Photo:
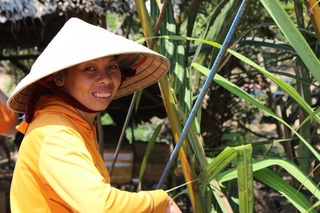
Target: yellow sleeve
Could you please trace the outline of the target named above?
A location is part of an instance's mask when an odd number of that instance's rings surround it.
[[[65,202],[77,212],[93,212],[97,213],[110,212],[127,212],[140,212],[138,213],[149,212],[159,213],[165,212],[168,196],[164,191],[160,190],[148,192],[143,192],[135,193],[122,191],[113,187],[105,180],[96,167],[89,152],[88,151],[81,136],[77,132],[70,128],[66,128],[58,132],[50,133],[46,135],[42,144],[39,160],[39,167],[40,173],[51,189]]]
[[[0,101],[0,124],[1,122],[0,129],[0,134],[1,134],[7,131],[13,124],[16,118],[16,115],[14,111],[9,109],[6,105],[5,103],[1,103]]]

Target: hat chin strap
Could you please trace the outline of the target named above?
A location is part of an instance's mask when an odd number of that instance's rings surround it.
[[[90,113],[97,113],[101,111],[98,111],[92,110],[88,108],[82,104],[72,96],[61,88],[57,86],[56,85],[53,81],[51,76],[47,77],[38,81],[36,86],[30,95],[30,96],[26,109],[25,121],[29,123],[31,122],[33,118],[36,105],[41,95],[40,90],[41,92],[41,87],[45,87],[50,89],[52,92],[58,96],[67,103],[76,108],[82,111]]]
[[[40,96],[41,86],[40,84],[36,83],[36,85],[32,92],[31,93],[28,102],[26,106],[25,115],[25,121],[26,123],[30,123],[32,121],[34,114],[35,108]]]
[[[99,111],[91,110],[82,104],[72,96],[61,88],[61,87],[56,86],[56,85],[52,79],[52,77],[51,76],[47,77],[47,78],[39,80],[38,83],[42,86],[48,88],[55,94],[60,97],[66,102],[72,106],[82,111],[90,113],[96,113],[101,111]]]

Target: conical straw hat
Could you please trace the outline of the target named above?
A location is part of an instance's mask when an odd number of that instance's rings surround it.
[[[170,64],[167,58],[151,50],[144,46],[108,31],[100,27],[89,24],[77,18],[71,18],[65,24],[37,59],[33,65],[30,72],[21,80],[9,98],[8,105],[11,109],[21,113],[25,113],[26,106],[37,81],[45,77],[69,67],[90,60],[106,56],[116,55],[119,62],[120,69],[125,69],[129,67],[135,67],[136,74],[125,79],[118,91],[115,98],[122,97],[149,86],[157,81],[168,71]]]

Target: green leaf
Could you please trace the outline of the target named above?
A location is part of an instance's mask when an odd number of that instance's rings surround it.
[[[242,61],[255,68],[261,73],[267,77],[275,83],[285,92],[297,102],[304,110],[310,114],[314,112],[312,108],[309,105],[293,87],[289,84],[277,77],[260,66],[248,58],[228,48],[228,52]],[[179,36],[161,36],[162,38],[182,40],[192,40],[204,43],[210,45],[214,47],[221,48],[221,44],[215,43],[217,42],[208,41],[200,39],[190,38]],[[198,70],[201,71],[207,75],[209,72],[209,68],[204,68],[206,69]],[[314,118],[320,125],[320,118],[317,114],[316,116],[315,114]],[[319,69],[317,70],[320,70],[320,65],[319,63]],[[196,63],[191,63],[194,64]]]
[[[254,177],[271,187],[287,198],[300,212],[305,212],[312,207],[308,200],[303,194],[299,192],[293,187],[281,178],[277,173],[272,171],[268,169],[262,169],[255,172],[254,173]],[[310,212],[314,212],[317,213],[314,210]]]
[[[228,147],[222,151],[218,156],[214,158],[212,162],[206,167],[204,169],[201,174],[200,174],[198,179],[199,179],[202,184],[206,185],[210,183],[218,173],[219,173],[235,159],[237,154],[237,150],[234,148]]]
[[[143,177],[147,164],[149,157],[154,145],[162,127],[164,125],[164,121],[162,121],[156,128],[151,138],[148,143],[141,165],[139,176],[139,184],[140,186],[143,178]]]
[[[243,98],[250,103],[269,114],[271,116],[283,123],[285,125],[296,134],[299,139],[305,144],[318,160],[320,160],[320,156],[318,152],[296,131],[287,123],[273,112],[251,96],[236,85],[220,76],[219,74],[215,74],[214,81],[223,87],[239,97]],[[297,96],[301,97],[301,98],[297,98],[298,101],[306,106],[310,107],[294,89],[288,84],[277,78],[265,70],[263,72],[270,78],[275,81],[279,83],[276,84],[280,85],[287,84],[283,86],[286,88],[287,92],[288,91],[295,94]],[[201,72],[205,75],[208,75],[209,71],[209,69],[201,65],[196,63],[192,63],[192,66]],[[245,58],[245,57],[239,54],[234,52],[234,55],[236,55],[241,58]],[[246,61],[252,64],[253,62],[246,58]],[[262,68],[255,64],[257,68],[263,70]],[[311,112],[309,113],[313,113],[313,110],[310,108]]]
[[[263,5],[275,22],[286,37],[289,41],[300,57],[318,82],[320,82],[320,63],[318,59],[313,52],[306,41],[297,28],[293,23],[288,15],[280,5],[279,1],[275,0],[260,0]]]
[[[238,146],[237,149],[237,165],[238,185],[239,201],[240,213],[243,213],[254,212],[254,203],[253,182],[252,161],[252,148],[251,144],[246,144],[248,145]]]
[[[268,159],[257,160],[253,160],[253,172],[255,172],[268,167],[276,165],[282,167],[300,182],[302,186],[304,186],[312,194],[320,200],[320,191],[316,184],[293,163],[290,161],[279,159],[268,158]],[[216,176],[217,181],[220,182],[224,182],[233,179],[237,177],[237,172],[235,168],[228,170],[221,173]],[[298,190],[295,191],[298,193]]]

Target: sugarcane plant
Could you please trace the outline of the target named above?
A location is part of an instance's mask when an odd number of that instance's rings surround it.
[[[319,167],[320,156],[319,152],[311,142],[317,140],[320,121],[319,113],[320,109],[311,105],[311,87],[320,89],[320,65],[317,55],[317,44],[312,48],[306,39],[315,34],[317,39],[314,43],[319,44],[319,7],[317,2],[306,1],[307,10],[302,3],[294,5],[283,5],[277,0],[243,1],[217,1],[205,2],[196,0],[185,6],[190,13],[186,17],[185,35],[179,27],[183,26],[174,15],[172,1],[150,1],[150,12],[146,8],[145,2],[140,0],[134,0],[144,36],[139,42],[145,41],[148,47],[153,49],[168,57],[171,62],[170,72],[160,80],[159,84],[173,137],[176,146],[159,182],[156,188],[161,188],[164,180],[178,155],[178,161],[182,168],[183,174],[187,189],[181,192],[188,194],[194,212],[254,212],[254,179],[270,187],[282,195],[300,212],[315,212],[319,209],[320,199],[319,183],[315,182],[316,178],[313,174]],[[300,157],[297,161],[294,154],[281,158],[267,155],[258,157],[253,154],[253,150],[261,143],[255,143],[249,139],[242,140],[240,145],[231,145],[222,144],[224,148],[215,157],[209,157],[203,146],[201,135],[201,118],[202,108],[201,104],[207,92],[215,93],[210,90],[211,80],[213,85],[217,85],[229,93],[272,118],[280,128],[279,137],[268,140],[262,144],[288,144],[287,154],[292,146],[293,141],[299,141]],[[231,58],[236,60],[243,65],[245,72],[257,73],[269,82],[271,82],[285,93],[299,110],[298,117],[293,118],[299,120],[299,124],[296,128],[283,111],[279,113],[274,107],[268,106],[238,85],[236,80],[232,79],[230,72],[221,72]],[[279,60],[295,60],[296,75],[290,75],[297,83],[299,89],[281,79],[276,71],[267,69],[268,58],[264,58],[264,65],[253,55],[249,55],[243,49],[244,45],[253,47],[254,52],[265,47],[284,51],[287,58]],[[281,35],[282,43],[256,37],[252,37],[250,32],[258,28],[265,28],[271,26],[276,28]],[[268,22],[245,28],[246,19],[245,11],[257,9],[265,11],[264,17],[268,17]],[[312,27],[302,29],[304,22],[300,20],[299,11],[308,11],[312,10],[316,12],[311,13]],[[297,185],[283,179],[282,175],[270,169],[275,166],[280,167],[296,180]],[[226,183],[237,179],[237,193],[232,197]],[[288,15],[287,11],[291,11],[296,11],[296,19],[301,21],[298,27],[293,21],[293,17]],[[209,8],[213,11],[206,11],[208,16],[200,22],[201,8]],[[161,126],[155,132],[149,144],[149,152]],[[143,168],[147,162],[147,155],[143,163],[140,179],[143,180]],[[311,33],[310,29],[315,29],[315,33]],[[281,134],[281,129],[287,134]],[[280,107],[286,107],[289,103]]]

